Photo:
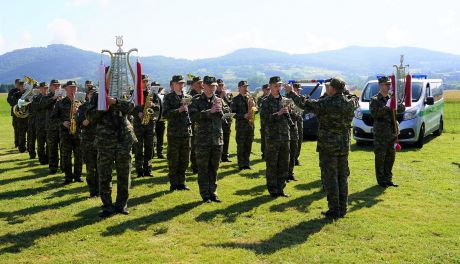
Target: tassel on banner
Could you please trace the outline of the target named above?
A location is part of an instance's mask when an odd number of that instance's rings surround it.
[[[108,109],[107,91],[106,86],[106,68],[102,61],[101,62],[99,67],[98,78],[99,85],[98,98],[98,108],[96,108],[100,111],[107,111]]]

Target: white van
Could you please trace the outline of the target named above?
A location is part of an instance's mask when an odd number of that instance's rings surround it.
[[[397,114],[397,119],[400,125],[400,134],[398,138],[400,142],[413,143],[419,148],[423,147],[424,141],[424,137],[432,133],[437,136],[441,134],[443,130],[444,100],[443,95],[443,87],[441,79],[428,79],[426,75],[412,75],[412,107],[407,107],[404,113]],[[377,80],[371,80],[366,83],[359,101],[360,107],[355,111],[355,115],[353,121],[353,136],[358,144],[367,141],[373,141],[373,123],[374,121],[369,109],[369,105],[371,98],[379,92],[379,85]]]

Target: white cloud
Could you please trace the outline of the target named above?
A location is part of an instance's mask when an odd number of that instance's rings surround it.
[[[77,34],[75,28],[73,24],[67,20],[61,18],[57,18],[52,21],[52,22],[48,24],[47,28],[48,32],[51,36],[51,43],[56,44],[63,44],[76,45],[77,43]]]
[[[95,4],[101,7],[105,7],[109,5],[111,1],[107,0],[70,0],[68,3],[73,7],[79,8],[88,6],[89,5],[95,5]]]
[[[401,28],[401,27],[396,25],[392,25],[386,29],[385,34],[386,40],[385,38],[385,43],[381,43],[386,46],[395,47],[407,45],[408,37],[407,32],[402,29]]]

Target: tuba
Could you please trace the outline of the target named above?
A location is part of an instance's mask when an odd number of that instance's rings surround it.
[[[24,76],[24,81],[27,85],[25,89],[26,89],[16,105],[13,108],[13,112],[16,117],[23,119],[23,118],[27,118],[29,115],[29,109],[28,107],[31,102],[34,95],[38,94],[38,91],[35,89],[33,89],[33,86],[37,84],[38,82],[30,77],[26,76]]]

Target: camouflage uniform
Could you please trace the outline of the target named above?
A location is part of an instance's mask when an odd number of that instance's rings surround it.
[[[302,120],[302,119],[301,115],[296,114],[292,111],[290,111],[290,115],[294,124],[294,125],[290,126],[290,153],[289,166],[287,180],[295,180],[293,169],[294,169],[296,159],[298,152],[298,143],[299,139],[298,124],[298,119]]]
[[[163,105],[163,116],[168,120],[167,133],[168,147],[167,151],[168,169],[169,167],[168,175],[170,182],[170,190],[184,189],[186,180],[185,173],[189,163],[190,155],[190,138],[192,134],[190,117],[189,117],[187,112],[179,112],[178,108],[182,105],[181,101],[184,96],[191,97],[188,95],[178,95],[173,91],[165,95]]]
[[[86,118],[97,125],[95,146],[97,146],[97,168],[99,176],[100,194],[103,205],[103,212],[113,213],[114,211],[127,212],[127,202],[129,193],[130,183],[131,157],[130,153],[133,143],[137,142],[132,125],[128,122],[127,115],[134,110],[134,105],[131,101],[117,100],[116,104],[109,107],[108,111],[97,111],[98,94],[94,94],[91,98],[90,102],[90,106],[86,113]],[[114,164],[117,174],[117,195],[115,205],[112,204],[112,170]]]
[[[374,120],[373,128],[374,138],[375,168],[377,183],[385,188],[388,183],[392,183],[392,169],[395,159],[395,151],[394,146],[395,138],[394,134],[393,115],[392,109],[386,106],[389,97],[384,97],[380,92],[376,96],[372,97],[370,104],[370,110]],[[398,112],[404,112],[405,108],[401,104],[398,108]]]
[[[236,125],[236,135],[237,151],[238,165],[240,169],[243,168],[251,166],[249,162],[254,136],[254,127],[245,116],[248,112],[248,96],[244,95],[238,94],[232,101],[232,112],[235,113]]]
[[[319,154],[321,174],[324,188],[327,192],[327,196],[329,211],[325,213],[328,216],[341,216],[346,215],[348,194],[348,178],[349,174],[348,159],[351,122],[358,103],[357,98],[349,98],[341,93],[341,89],[337,89],[337,93],[331,96],[327,96],[318,100],[308,100],[304,101],[297,95],[291,92],[286,95],[293,99],[296,104],[306,110],[315,114],[319,117],[319,126],[317,148]]]
[[[17,134],[17,138],[18,150],[22,153],[26,151],[27,150],[26,145],[26,136],[28,129],[28,118],[20,118],[14,117],[16,125]],[[12,99],[12,104],[13,106],[17,104],[22,95],[24,94],[25,90],[21,92],[19,90],[13,94]]]
[[[40,164],[45,165],[43,164],[48,164],[48,153],[46,141],[46,113],[47,115],[46,109],[41,108],[41,101],[46,97],[40,94],[33,99],[32,104],[32,108],[36,109],[35,114],[35,130],[37,141],[37,149],[38,157]]]
[[[195,139],[198,174],[198,182],[201,196],[204,200],[215,199],[217,196],[216,189],[217,191],[217,172],[221,158],[223,142],[223,136],[222,123],[223,111],[213,113],[209,112],[214,102],[217,97],[213,94],[211,98],[207,98],[203,92],[201,95],[197,95],[193,98],[192,103],[189,108],[189,112],[192,120],[195,124]]]
[[[222,152],[221,161],[229,161],[229,152],[228,154],[230,136],[231,132],[232,118],[224,118],[222,122],[223,136],[223,148]],[[232,103],[228,96],[224,96],[222,97],[216,90],[216,96],[222,99],[225,106],[223,109],[224,114],[228,113],[232,113],[231,108]]]
[[[45,126],[46,134],[46,143],[48,151],[48,160],[49,168],[51,173],[55,173],[57,171],[59,163],[59,146],[60,142],[59,131],[59,124],[51,119],[51,114],[55,104],[57,100],[53,98],[55,94],[54,92],[50,92],[50,93],[42,98],[40,102],[40,109],[46,112],[46,122]]]
[[[66,128],[62,123],[66,121],[70,121],[70,114],[72,102],[68,97],[66,97],[56,103],[50,117],[52,122],[58,123],[59,129],[59,133],[61,153],[61,161],[64,173],[65,173],[65,183],[69,183],[73,180],[77,181],[81,181],[82,167],[82,158],[81,153],[79,133],[78,127],[74,135],[70,134],[69,128]],[[72,154],[73,152],[74,159],[73,166],[72,165]],[[72,166],[74,171],[72,173]]]
[[[97,169],[97,146],[95,145],[96,135],[96,125],[93,120],[93,122],[89,122],[87,126],[82,125],[85,119],[87,120],[85,113],[90,109],[91,105],[90,101],[86,101],[85,103],[81,105],[78,109],[77,116],[77,123],[81,130],[80,139],[81,137],[81,145],[82,159],[86,166],[86,173],[87,171],[86,179],[91,197],[99,196],[99,179]]]
[[[192,128],[191,147],[190,158],[191,168],[193,172],[196,172],[198,170],[196,162],[195,145],[195,127],[194,123],[196,123],[192,120]],[[190,96],[193,97],[199,94],[198,92],[193,89],[191,89],[189,93]]]
[[[266,142],[265,135],[265,129],[266,125],[265,123],[265,119],[261,118],[260,117],[260,122],[261,128],[260,126],[261,143],[261,147],[262,159],[265,159],[265,146]],[[261,109],[262,107],[263,101],[268,97],[266,96],[260,96],[257,100],[257,105],[258,109]]]
[[[265,123],[265,137],[266,141],[265,146],[265,152],[270,154],[265,156],[266,166],[266,173],[267,189],[272,196],[276,196],[283,195],[288,171],[290,151],[290,126],[286,115],[278,115],[277,113],[282,107],[282,97],[281,95],[277,98],[270,94],[266,98],[263,102],[260,114]]]
[[[297,152],[295,156],[295,165],[299,165],[299,158],[301,151],[303,140],[303,112],[302,115],[301,115],[296,118],[297,122],[298,135]],[[307,99],[304,97],[306,96],[301,95],[298,96],[303,100]]]
[[[161,158],[163,155],[164,135],[166,127],[165,121],[162,115],[163,109],[163,104],[164,96],[162,100],[160,96],[161,95],[156,95],[160,104],[159,116],[155,126],[156,143],[155,145],[157,158]]]
[[[139,106],[134,107],[133,116],[133,124],[136,137],[138,141],[135,145],[135,165],[138,177],[146,176],[150,176],[152,168],[153,148],[155,133],[155,125],[154,114],[151,115],[149,123],[143,126],[142,121],[139,117],[139,113],[144,111],[144,106]],[[152,96],[152,105],[150,108],[154,112],[158,113],[160,109],[159,104],[159,100],[158,96]],[[144,97],[146,100],[149,93],[147,90],[143,91]]]
[[[14,94],[20,90],[17,88],[13,88],[8,92],[7,101],[10,104],[11,108],[12,124],[14,131],[14,141],[15,147],[18,147],[18,137],[17,122],[17,118],[14,114],[13,112],[13,108],[15,105],[15,103]]]

